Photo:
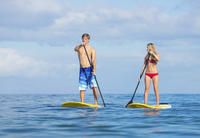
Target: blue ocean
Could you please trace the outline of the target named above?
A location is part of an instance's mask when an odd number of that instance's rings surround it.
[[[106,137],[135,137],[156,138],[160,137],[164,138],[185,137],[200,137],[200,94],[160,94],[160,102],[172,104],[172,109],[167,109],[156,110],[148,109],[138,109],[124,108],[131,98],[132,94],[103,94],[107,107],[103,108],[73,108],[61,107],[61,104],[68,101],[80,101],[79,94],[14,94],[16,95],[8,94],[0,94],[0,137],[19,138],[25,137],[32,138],[37,138],[46,137],[50,138],[59,137],[91,138]],[[92,94],[87,93],[85,97],[85,102],[93,104],[94,100]],[[143,103],[143,94],[136,94],[134,101],[135,102]],[[152,105],[155,104],[155,98],[154,94],[149,94],[148,104]],[[99,104],[103,105],[99,96]]]

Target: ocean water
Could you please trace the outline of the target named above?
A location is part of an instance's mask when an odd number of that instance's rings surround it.
[[[156,110],[144,109],[137,109],[123,108],[129,101],[132,95],[130,94],[104,94],[104,99],[107,105],[105,108],[68,108],[60,107],[62,103],[69,101],[80,101],[78,94],[33,94],[25,95],[21,94],[11,95],[6,95],[0,94],[0,137],[19,138],[26,137],[30,138],[32,137],[36,138],[47,137],[49,138],[54,137],[79,137],[83,138],[114,137],[131,137],[138,138],[136,137],[155,138],[162,137],[166,138],[173,137],[200,137],[200,94],[160,94],[160,101],[171,104],[173,108],[169,109]],[[86,93],[85,102],[89,103],[93,103],[93,95]],[[143,103],[143,94],[136,94],[134,102],[138,102]],[[155,95],[149,95],[148,104],[155,104]],[[99,98],[99,104],[102,104],[100,97]]]

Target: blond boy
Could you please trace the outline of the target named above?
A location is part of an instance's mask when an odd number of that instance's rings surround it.
[[[93,91],[93,93],[96,106],[97,104],[97,97],[98,95],[97,90],[97,86],[96,82],[94,78],[94,76],[96,73],[96,54],[95,49],[90,46],[89,45],[90,35],[85,33],[85,34],[82,35],[82,43],[81,45],[77,45],[74,50],[78,53],[79,60],[80,64],[79,84],[80,95],[81,101],[82,102],[84,103],[84,98],[85,92],[88,88],[89,87],[94,90]],[[88,57],[87,55],[88,53]],[[89,61],[88,59],[89,57]],[[92,67],[91,65],[92,63]]]

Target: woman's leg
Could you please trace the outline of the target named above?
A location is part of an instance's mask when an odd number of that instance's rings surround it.
[[[158,106],[159,104],[159,93],[158,89],[159,81],[159,76],[157,75],[158,76],[154,76],[153,79],[154,90],[156,98],[156,102]]]
[[[151,78],[149,76],[145,75],[145,86],[144,99],[144,104],[147,104],[148,95],[151,81]]]

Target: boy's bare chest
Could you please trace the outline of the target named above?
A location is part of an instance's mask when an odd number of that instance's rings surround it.
[[[82,56],[87,56],[86,53],[85,49],[82,47],[79,49],[79,55]],[[87,54],[90,55],[91,55],[91,51],[88,47],[86,50],[87,50]]]

